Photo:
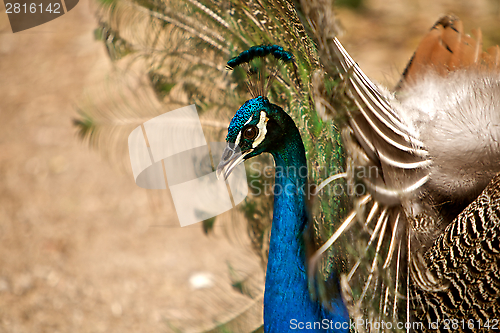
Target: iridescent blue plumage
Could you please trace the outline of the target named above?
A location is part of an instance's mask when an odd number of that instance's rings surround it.
[[[266,332],[282,332],[295,331],[310,328],[310,332],[347,332],[349,317],[339,292],[337,297],[326,307],[316,300],[312,300],[308,288],[308,279],[305,266],[305,239],[304,234],[308,225],[308,214],[306,210],[307,176],[307,164],[304,146],[299,132],[293,120],[280,107],[269,102],[265,97],[260,96],[246,102],[237,112],[231,121],[226,139],[229,145],[230,154],[225,155],[219,166],[219,173],[232,170],[234,164],[264,152],[272,153],[276,165],[274,197],[273,219],[265,287],[264,304],[264,328]],[[242,154],[232,154],[234,144],[239,145]],[[332,276],[338,290],[338,281],[335,272]]]

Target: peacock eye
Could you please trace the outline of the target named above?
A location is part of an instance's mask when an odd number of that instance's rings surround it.
[[[252,125],[250,126],[249,126],[243,130],[243,137],[246,139],[253,140],[258,134],[258,129],[256,126]]]

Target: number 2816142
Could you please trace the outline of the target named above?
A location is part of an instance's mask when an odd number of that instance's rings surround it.
[[[50,3],[46,5],[40,3],[40,4],[33,3],[29,4],[25,3],[5,3],[6,9],[6,14],[17,14],[21,13],[26,14],[33,13],[31,14],[40,13],[44,13],[61,14],[61,7],[60,3]]]

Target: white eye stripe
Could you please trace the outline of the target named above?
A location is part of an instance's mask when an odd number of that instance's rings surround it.
[[[239,144],[241,137],[241,130],[238,134],[237,139],[236,137],[235,145],[239,145]]]
[[[269,119],[264,111],[262,111],[261,110],[259,124],[258,122],[257,126],[259,130],[259,133],[257,137],[254,141],[252,145],[253,148],[257,147],[260,143],[264,140],[267,133],[267,122]]]

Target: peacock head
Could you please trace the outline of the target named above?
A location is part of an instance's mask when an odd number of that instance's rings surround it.
[[[241,106],[232,119],[228,128],[228,134],[226,138],[227,144],[217,169],[217,176],[219,179],[222,175],[226,180],[234,168],[245,160],[258,155],[264,152],[270,153],[274,150],[278,149],[286,132],[286,126],[289,125],[286,113],[278,106],[269,102],[267,98],[260,96],[249,100]]]
[[[248,78],[248,87],[253,97],[242,105],[231,120],[226,138],[227,144],[217,169],[217,178],[224,176],[225,180],[230,175],[234,168],[245,160],[265,152],[271,153],[281,148],[289,126],[294,126],[289,116],[278,106],[269,102],[265,96],[270,85],[278,71],[275,69],[266,77],[266,59],[270,60],[271,66],[276,67],[279,62],[288,63],[293,63],[294,59],[293,54],[284,50],[280,45],[258,45],[249,48],[227,62],[227,69],[232,70],[236,67],[245,65]],[[259,59],[261,62],[259,66],[251,66],[250,62]]]

